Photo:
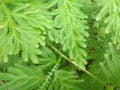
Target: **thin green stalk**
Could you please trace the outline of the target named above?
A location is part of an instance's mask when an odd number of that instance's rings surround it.
[[[59,64],[61,60],[61,57],[60,57],[55,65],[50,72],[46,79],[42,85],[43,86],[41,86],[36,90],[42,90],[46,87],[47,87],[51,78],[53,74],[56,70],[57,69],[58,69]]]
[[[91,73],[87,70],[78,65],[73,61],[66,56],[62,53],[56,48],[51,44],[48,42],[46,43],[59,54],[59,55],[67,60],[75,66],[80,70],[81,70],[90,76],[95,79],[100,83],[101,83],[101,84],[106,86],[103,81],[102,81],[97,77]]]

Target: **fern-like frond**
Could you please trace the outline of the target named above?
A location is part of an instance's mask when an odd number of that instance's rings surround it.
[[[42,7],[37,6],[27,3],[23,3],[19,4],[19,5],[15,3],[16,4],[11,4],[10,0],[9,2],[0,1],[0,15],[1,17],[0,22],[0,26],[2,27],[0,30],[0,59],[7,63],[8,59],[8,55],[18,54],[21,50],[22,56],[24,61],[28,61],[29,59],[33,61],[35,63],[39,63],[39,61],[37,57],[41,52],[39,48],[39,46],[44,46],[45,44],[45,37],[44,35],[46,32],[45,28],[46,29],[51,27],[50,24],[49,17],[48,13],[49,14],[45,8],[40,8]]]
[[[57,70],[54,75],[54,77],[49,86],[48,85],[48,90],[81,90],[80,85],[81,82],[83,82],[83,80],[78,78],[78,77],[73,71],[61,70]]]
[[[102,29],[100,32],[98,29],[97,34],[93,34],[97,31],[92,31],[90,32],[90,36],[87,40],[88,48],[88,56],[87,58],[89,63],[88,64],[87,68],[89,72],[90,72],[101,80],[101,83],[98,82],[94,79],[88,75],[84,74],[83,73],[82,77],[84,80],[85,81],[81,84],[81,88],[84,90],[97,90],[95,89],[100,90],[104,90],[104,87],[106,87],[105,85],[107,81],[106,82],[106,78],[101,68],[100,64],[101,62],[105,62],[104,54],[105,54],[107,49],[109,49],[108,44],[109,41],[111,41],[109,37],[108,39],[109,36],[102,33]],[[93,27],[95,26],[91,27],[91,28],[95,28]]]
[[[48,75],[47,75],[45,80],[42,84],[38,90],[48,90],[45,88],[47,88],[50,82],[50,81],[52,78],[54,74],[57,70],[58,69],[61,58],[59,58],[59,59],[52,69],[50,70],[52,71],[48,72]]]
[[[120,47],[120,38],[119,40],[120,36],[120,32],[119,34],[120,30],[120,24],[119,26],[120,18],[120,9],[119,11],[120,7],[120,3],[119,0],[108,0],[110,1],[106,0],[101,0],[98,2],[102,8],[101,9],[99,14],[97,15],[96,20],[99,21],[99,20],[103,21],[103,22],[105,26],[105,31],[108,35],[108,33],[112,33],[111,36],[113,37],[111,37],[113,41],[114,44],[118,44],[117,45],[118,50]]]
[[[45,77],[44,76],[44,75],[43,71],[39,68],[38,68],[35,66],[30,66],[28,67],[27,65],[27,67],[23,65],[19,64],[15,64],[15,66],[13,67],[9,67],[7,72],[6,73],[2,73],[1,71],[0,76],[0,80],[5,81],[7,82],[5,83],[4,84],[0,86],[0,90],[31,90],[35,89],[43,82]]]
[[[50,49],[46,47],[42,47],[41,50],[41,55],[39,56],[40,64],[42,68],[47,69],[51,68],[51,66],[55,65],[57,63],[56,56],[52,51],[51,49],[50,51]]]
[[[92,63],[93,64],[89,66],[89,71],[96,76],[101,80],[105,82],[103,82],[104,84],[102,84],[98,82],[94,79],[88,75],[84,74],[82,75],[82,79],[84,79],[84,81],[85,82],[81,83],[80,87],[84,90],[97,90],[95,89],[100,90],[104,90],[104,87],[106,81],[105,81],[105,77],[104,72],[103,74],[101,67],[100,69],[100,65],[99,65],[101,60],[96,60]]]
[[[86,46],[85,40],[86,41],[85,37],[87,37],[89,35],[85,29],[89,28],[86,25],[86,21],[84,19],[88,17],[81,12],[80,7],[81,5],[76,3],[76,0],[57,0],[59,1],[55,2],[57,6],[58,7],[54,9],[51,14],[52,14],[54,18],[53,23],[54,28],[58,29],[56,30],[51,30],[49,34],[49,38],[52,40],[53,40],[58,43],[60,43],[64,46],[62,47],[64,51],[70,50],[67,52],[69,52],[69,56],[70,58],[75,60],[75,62],[82,66],[84,68],[85,68],[84,65],[86,65],[87,62],[86,62],[85,58],[87,55],[86,51],[84,49]]]
[[[105,55],[106,62],[104,63],[102,63],[100,64],[103,71],[106,77],[107,85],[108,83],[108,88],[111,87],[115,88],[116,87],[120,86],[120,68],[119,70],[120,66],[120,60],[119,62],[120,59],[119,54],[116,50],[115,52],[115,49],[111,43],[109,45],[109,49]]]

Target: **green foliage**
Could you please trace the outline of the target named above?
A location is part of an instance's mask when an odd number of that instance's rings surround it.
[[[119,75],[120,77],[119,66],[120,68],[119,56],[116,55],[117,53],[111,43],[109,43],[110,45],[109,46],[110,48],[104,56],[105,56],[106,62],[104,63],[100,63],[103,71],[106,77],[107,84],[108,82],[112,87],[116,87],[120,85],[120,80]]]
[[[120,90],[120,60],[120,13],[120,0],[0,0],[0,90]]]
[[[21,51],[22,56],[24,61],[28,61],[29,59],[29,58],[35,63],[39,63],[36,55],[39,55],[41,52],[39,48],[40,45],[44,46],[45,44],[45,38],[44,36],[45,30],[43,29],[51,27],[49,25],[49,21],[47,19],[48,15],[47,17],[46,12],[41,13],[41,10],[45,11],[44,10],[44,8],[37,7],[30,4],[29,3],[21,4],[20,5],[16,7],[12,7],[11,3],[6,3],[9,4],[10,4],[13,9],[10,11],[6,4],[1,1],[1,6],[0,8],[3,8],[0,13],[3,18],[1,18],[0,25],[3,26],[0,33],[1,34],[0,39],[1,43],[0,44],[0,52],[1,50],[0,58],[5,62],[7,62],[8,58],[8,55],[17,54]],[[44,32],[41,31],[44,30]],[[37,22],[40,21],[42,22]],[[27,43],[24,43],[25,42]]]
[[[0,88],[0,90],[30,90],[35,89],[38,85],[39,87],[39,85],[42,81],[43,83],[44,77],[45,79],[43,71],[39,68],[36,68],[36,66],[27,66],[27,67],[23,65],[17,64],[16,63],[14,67],[9,67],[7,71],[8,72],[2,73],[1,71],[0,76],[0,80],[3,80],[7,82],[7,83],[2,85]]]
[[[86,51],[83,49],[87,47],[86,46],[85,41],[86,41],[85,37],[87,37],[89,35],[85,29],[89,28],[86,25],[86,20],[83,19],[87,18],[87,16],[83,14],[81,10],[80,9],[81,5],[79,4],[77,4],[77,2],[73,0],[69,1],[70,0],[57,0],[59,1],[54,0],[57,1],[54,3],[58,5],[58,7],[51,11],[51,15],[54,16],[53,25],[56,29],[51,32],[50,33],[49,38],[57,43],[61,43],[62,45],[62,47],[64,51],[69,50],[69,54],[68,52],[70,58],[73,59],[74,59],[74,61],[80,65],[84,68],[86,68],[83,66],[87,64],[87,63],[85,59],[85,58],[87,55]],[[52,5],[51,6],[52,8]],[[57,33],[54,33],[55,32]]]
[[[111,37],[113,41],[114,44],[118,44],[117,45],[118,50],[120,47],[120,32],[119,34],[120,26],[119,24],[120,20],[120,14],[119,16],[120,12],[120,4],[119,0],[108,0],[110,1],[104,0],[100,0],[99,4],[100,4],[101,7],[102,5],[102,9],[101,9],[99,14],[97,15],[96,20],[98,21],[102,19],[103,17],[104,19],[104,21],[103,21],[105,25],[104,29],[105,27],[105,32],[108,33],[113,33],[112,37]]]
[[[77,90],[81,90],[80,85],[81,82],[83,82],[83,80],[81,80],[77,77],[73,71],[61,70],[59,70],[55,72],[54,77],[49,86],[48,90],[73,90],[71,89]]]

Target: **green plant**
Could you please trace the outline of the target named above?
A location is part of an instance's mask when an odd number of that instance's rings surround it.
[[[120,51],[120,1],[118,0],[0,0],[0,90],[120,90],[120,55],[119,57]]]

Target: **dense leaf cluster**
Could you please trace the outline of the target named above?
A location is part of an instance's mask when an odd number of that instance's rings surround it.
[[[120,1],[118,0],[0,0],[0,90],[120,90],[120,55]]]

